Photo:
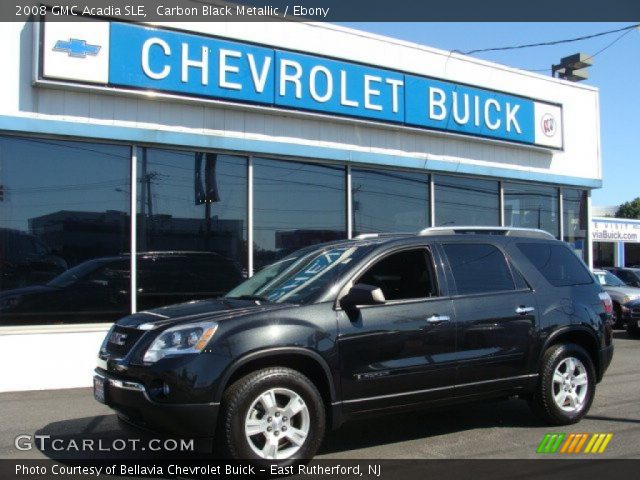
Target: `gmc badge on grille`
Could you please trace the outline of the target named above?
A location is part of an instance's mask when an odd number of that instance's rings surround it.
[[[109,340],[109,342],[120,346],[124,346],[128,335],[123,333],[118,332],[114,332],[110,335]]]

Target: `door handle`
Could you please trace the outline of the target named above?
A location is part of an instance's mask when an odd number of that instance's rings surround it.
[[[431,324],[435,324],[448,321],[450,320],[450,317],[445,315],[437,315],[435,314],[425,319],[427,322]]]
[[[518,314],[525,314],[533,312],[535,310],[534,307],[532,307],[520,306],[516,308],[515,311]]]

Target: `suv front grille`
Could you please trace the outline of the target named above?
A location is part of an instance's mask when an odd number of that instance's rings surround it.
[[[630,314],[632,318],[636,319],[640,319],[640,308],[638,307],[632,309],[631,310]]]
[[[115,325],[110,331],[106,340],[104,348],[106,353],[110,356],[117,357],[123,357],[128,354],[136,343],[145,332],[134,328],[128,328]]]

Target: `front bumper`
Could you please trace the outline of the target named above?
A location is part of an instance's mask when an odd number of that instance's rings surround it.
[[[154,401],[141,383],[119,379],[112,376],[98,367],[93,374],[103,381],[104,389],[104,403],[120,414],[128,421],[136,425],[153,430],[178,436],[191,438],[214,437],[219,407],[219,403],[193,404],[167,404]]]

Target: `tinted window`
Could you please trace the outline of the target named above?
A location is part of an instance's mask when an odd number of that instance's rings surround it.
[[[521,184],[504,182],[505,226],[543,229],[558,238],[559,234],[558,188],[539,185]]]
[[[450,176],[435,175],[435,226],[458,225],[496,226],[500,224],[499,208],[499,185],[497,181]]]
[[[242,281],[239,271],[246,271],[247,261],[247,174],[247,160],[243,157],[195,151],[173,151],[141,147],[138,152],[138,252],[142,254],[138,266],[138,307],[142,309],[179,302],[222,295]],[[157,251],[172,252],[162,255],[148,254]]]
[[[586,238],[586,234],[588,222],[587,207],[587,199],[588,195],[586,190],[571,189],[567,188],[562,190],[563,196],[563,223],[564,241],[570,244],[574,251],[587,262]]]
[[[417,231],[429,226],[429,174],[401,172],[393,172],[381,170],[362,170],[353,168],[351,172],[353,234],[376,232],[408,232]]]
[[[130,251],[130,148],[125,146],[35,138],[8,137],[0,136],[0,181],[3,195],[0,199],[0,325],[112,321],[130,312],[129,284],[118,279],[117,272],[106,270],[89,281],[72,282],[76,270],[60,279],[65,272],[79,266],[83,272],[93,272],[106,261],[111,264],[113,257]],[[64,287],[42,286],[50,282]]]
[[[253,163],[254,195],[254,265],[256,270],[305,246],[346,238],[345,187],[345,167],[324,166],[309,164],[256,158]]]
[[[494,246],[487,244],[445,244],[443,246],[450,263],[458,294],[469,294],[511,290],[515,289],[513,279],[507,262],[502,252]]]
[[[521,243],[517,245],[519,249],[550,283],[555,286],[564,286],[582,284],[588,284],[593,282],[592,278],[588,271],[584,265],[573,252],[563,245],[539,243]]]
[[[426,249],[415,249],[396,253],[383,258],[367,270],[356,282],[376,286],[382,290],[386,299],[391,300],[414,299],[436,296],[436,291],[431,259]]]

